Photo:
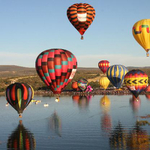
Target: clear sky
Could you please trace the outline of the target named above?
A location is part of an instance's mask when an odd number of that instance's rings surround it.
[[[38,54],[45,50],[53,48],[61,48],[69,50],[76,56],[78,63],[78,67],[98,67],[98,62],[104,59],[109,61],[111,65],[120,64],[127,66],[149,66],[150,58],[147,58],[145,50],[136,42],[132,34],[132,28],[134,23],[142,19],[150,19],[150,0],[83,0],[34,0],[0,0],[0,65],[17,65],[27,67],[35,67],[35,61]],[[80,40],[81,37],[77,30],[72,25],[69,21],[66,14],[68,7],[75,3],[81,3],[87,3],[91,5],[95,8],[96,14],[94,21],[84,34],[84,40]]]

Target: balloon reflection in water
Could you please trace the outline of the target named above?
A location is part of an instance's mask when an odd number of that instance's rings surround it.
[[[129,133],[128,140],[128,147],[129,147],[133,149],[144,150],[149,150],[149,141],[150,143],[149,138],[149,136],[146,131],[142,129],[139,125],[136,124],[135,128]]]
[[[124,129],[123,128],[120,122],[119,122],[115,129],[112,131],[111,136],[109,139],[109,141],[111,148],[115,148],[118,149],[116,148],[122,149],[126,149],[127,148],[127,144],[128,134],[126,130]]]
[[[31,150],[29,149],[34,150],[36,147],[36,142],[34,138],[34,135],[23,126],[22,121],[21,119],[19,122],[19,123],[18,127],[16,129],[11,135],[8,139],[7,147],[8,149],[27,150]]]
[[[141,101],[139,97],[137,98],[134,96],[133,95],[131,99],[130,97],[130,104],[132,108],[134,113],[136,113],[140,107],[141,105]]]
[[[112,121],[111,117],[108,113],[110,109],[110,105],[111,103],[108,97],[106,96],[108,95],[104,95],[101,99],[100,101],[100,105],[103,111],[103,114],[101,118],[101,126],[102,130],[108,132],[106,133],[110,133],[112,125]]]
[[[80,109],[84,108],[83,109],[86,108],[88,107],[89,103],[90,99],[91,101],[92,96],[90,95],[81,96],[79,95],[73,95],[72,98],[72,100],[78,104],[79,108],[82,108]]]
[[[50,120],[50,127],[57,135],[61,137],[61,131],[62,127],[61,124],[61,120],[56,111],[53,111],[55,112],[51,115]]]

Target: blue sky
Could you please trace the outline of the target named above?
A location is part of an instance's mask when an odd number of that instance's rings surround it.
[[[0,21],[1,19],[0,28],[0,65],[17,65],[27,67],[34,67],[36,58],[42,51],[53,48],[61,48],[69,50],[76,56],[78,63],[78,67],[98,67],[98,62],[104,59],[109,60],[111,65],[120,64],[127,66],[149,66],[150,58],[147,58],[145,50],[136,42],[132,34],[132,28],[134,23],[142,19],[150,19],[150,0],[142,0],[144,1],[136,0],[79,0],[38,0],[0,0]],[[69,21],[66,14],[68,7],[75,3],[81,3],[79,2],[91,4],[95,8],[96,14],[94,21],[84,34],[84,40],[80,40],[80,35],[76,29],[72,25]]]

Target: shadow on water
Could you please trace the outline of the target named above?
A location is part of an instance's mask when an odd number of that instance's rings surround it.
[[[20,120],[18,126],[12,133],[8,138],[7,147],[8,150],[14,149],[17,150],[15,149],[20,150],[30,150],[30,149],[34,150],[36,147],[36,142],[34,136],[30,131],[26,129],[22,123],[22,120]]]

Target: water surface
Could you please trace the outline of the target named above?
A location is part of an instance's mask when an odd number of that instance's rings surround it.
[[[22,149],[34,149],[39,150],[43,149],[70,150],[83,150],[114,149],[149,149],[149,143],[150,127],[148,123],[150,122],[150,102],[149,98],[144,95],[140,95],[138,100],[133,99],[131,95],[118,96],[114,95],[105,95],[87,96],[89,97],[75,95],[73,96],[64,96],[60,97],[60,100],[57,104],[54,97],[47,97],[35,96],[35,100],[41,100],[41,103],[36,104],[32,103],[24,110],[22,119],[19,118],[17,113],[10,105],[6,106],[6,97],[0,97],[0,111],[1,109],[0,118],[1,122],[0,123],[0,149],[11,149],[15,148]],[[46,103],[50,105],[47,107],[43,107]]]

